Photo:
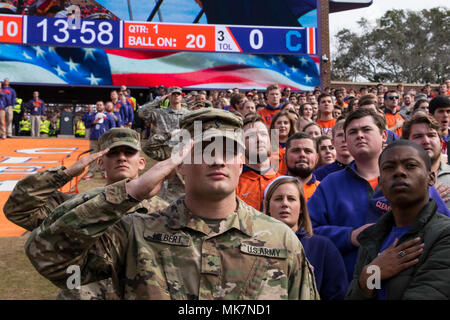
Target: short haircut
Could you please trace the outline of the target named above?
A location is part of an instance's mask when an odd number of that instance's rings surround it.
[[[335,132],[338,130],[343,129],[345,121],[345,118],[340,118],[342,117],[338,118],[333,128],[332,133],[332,137],[334,140],[335,136]]]
[[[233,94],[230,99],[230,104],[233,108],[236,104],[238,104],[240,100],[246,98],[246,96],[244,94],[240,93],[236,94]]]
[[[436,97],[432,99],[429,103],[429,110],[430,114],[435,114],[433,113],[437,110],[435,109],[450,107],[450,98],[447,96],[436,96]]]
[[[398,96],[398,92],[395,90],[387,90],[389,91],[385,92],[384,96],[384,100],[388,100],[387,99],[388,94],[392,93],[396,93]]]
[[[303,132],[298,132],[289,137],[286,143],[286,153],[287,153],[291,146],[291,144],[293,140],[308,139],[312,141],[314,146],[314,150],[318,149],[317,148],[317,143],[315,139],[308,134]]]
[[[364,109],[360,109],[350,112],[352,113],[349,113],[345,121],[344,126],[344,131],[345,133],[347,128],[353,120],[359,119],[368,116],[372,117],[373,120],[376,125],[379,129],[381,133],[386,129],[386,123],[385,119],[374,111],[369,109],[366,109],[362,108]]]
[[[268,86],[266,90],[267,93],[273,90],[277,90],[281,91],[281,88],[276,84],[272,84]]]
[[[377,107],[379,107],[378,104],[378,99],[376,95],[369,93],[364,95],[363,95],[359,98],[358,105],[359,106],[371,104],[373,104]]]
[[[268,130],[267,125],[263,119],[259,115],[255,113],[255,115],[247,117],[243,120],[243,128],[248,125],[250,124],[253,126],[256,122],[260,122],[264,124],[264,125]]]
[[[317,102],[320,104],[321,99],[326,97],[330,97],[333,103],[333,96],[331,94],[325,93],[321,93],[318,97]]]
[[[411,131],[412,126],[416,124],[425,124],[431,129],[435,129],[439,136],[439,138],[442,138],[441,126],[440,125],[434,118],[433,116],[426,114],[423,112],[417,112],[410,118],[404,122],[402,129],[402,138],[405,139],[410,139]]]
[[[317,140],[316,149],[317,153],[319,152],[319,148],[321,143],[325,140],[330,140],[331,142],[331,137],[327,135],[324,135],[320,136]]]
[[[428,172],[432,171],[431,170],[431,159],[426,151],[420,146],[414,142],[409,140],[403,139],[399,139],[389,144],[381,153],[378,159],[378,164],[380,168],[382,158],[385,153],[391,149],[396,147],[405,146],[411,147],[417,150],[425,165]]]

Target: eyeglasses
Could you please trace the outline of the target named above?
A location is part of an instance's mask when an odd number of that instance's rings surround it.
[[[399,97],[397,96],[388,96],[387,99],[392,100],[397,99],[398,101]]]

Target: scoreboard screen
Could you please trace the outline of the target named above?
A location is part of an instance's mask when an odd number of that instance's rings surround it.
[[[31,16],[0,15],[0,42],[30,45],[59,46],[67,46],[88,48],[131,49],[187,51],[264,54],[300,54],[313,55],[317,54],[316,38],[317,28],[293,27],[238,26],[162,23],[153,23],[128,21],[75,19]]]

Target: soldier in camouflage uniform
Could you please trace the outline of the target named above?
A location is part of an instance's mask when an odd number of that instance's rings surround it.
[[[240,200],[235,193],[242,167],[242,134],[229,130],[242,128],[242,120],[227,111],[207,108],[194,111],[183,119],[181,126],[192,134],[194,120],[202,121],[204,132],[194,137],[192,143],[180,153],[174,153],[171,158],[158,163],[137,179],[121,181],[108,186],[100,193],[80,195],[66,202],[51,213],[38,229],[34,230],[26,244],[26,252],[32,263],[39,272],[58,286],[65,287],[68,276],[66,269],[72,265],[80,265],[82,284],[110,277],[126,299],[319,299],[312,269],[305,255],[303,247],[296,236],[285,224],[257,211]],[[162,182],[176,168],[185,179],[186,194],[165,209],[151,215],[125,214],[143,199],[148,199],[158,192]],[[210,164],[189,164],[186,160],[195,160],[196,147],[203,152],[215,142],[226,142],[227,148],[214,150]]]
[[[168,109],[156,108],[160,104],[149,103],[142,106],[139,110],[139,117],[143,119],[147,124],[151,124],[151,131],[149,139],[143,147],[143,151],[151,158],[160,161],[166,160],[170,155],[172,146],[170,141],[174,132],[178,131],[179,127],[179,123],[183,116],[190,112],[189,110],[182,107],[182,91],[180,87],[170,87],[168,91],[168,96],[170,103]],[[174,173],[164,182],[163,188],[160,193],[161,197],[169,202],[176,200],[181,195],[184,193],[184,187],[182,179]]]
[[[80,175],[90,163],[100,158],[107,152],[107,147],[115,152],[117,147],[125,146],[134,150],[140,150],[139,136],[132,129],[115,129],[100,139],[102,151],[82,158],[68,168],[62,166],[54,168],[26,177],[18,182],[6,203],[4,207],[4,212],[7,218],[14,223],[29,231],[39,227],[45,218],[62,203],[74,197],[74,195],[59,192],[58,189],[62,187],[75,177]],[[111,299],[119,299],[120,297],[114,289],[110,278],[83,286],[79,290],[64,288],[58,293],[58,299],[80,299],[84,300]],[[143,201],[128,211],[132,212],[150,213],[167,207],[168,203],[158,197],[154,197],[149,201]],[[103,166],[108,174],[107,184],[111,184],[125,178],[136,178],[137,170],[125,171],[118,175],[114,171],[118,171],[115,166]],[[105,188],[97,188],[89,191],[88,194],[97,194]],[[122,160],[132,167],[130,163]]]

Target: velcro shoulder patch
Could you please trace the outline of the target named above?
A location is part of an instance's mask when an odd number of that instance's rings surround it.
[[[144,239],[149,241],[156,242],[164,243],[172,245],[185,246],[190,246],[190,237],[185,234],[181,233],[171,233],[155,232],[146,230],[145,232],[144,230]]]
[[[240,247],[240,251],[244,253],[259,256],[264,256],[272,258],[286,259],[287,257],[287,249],[274,248],[270,248],[261,246],[253,246],[243,242]]]

